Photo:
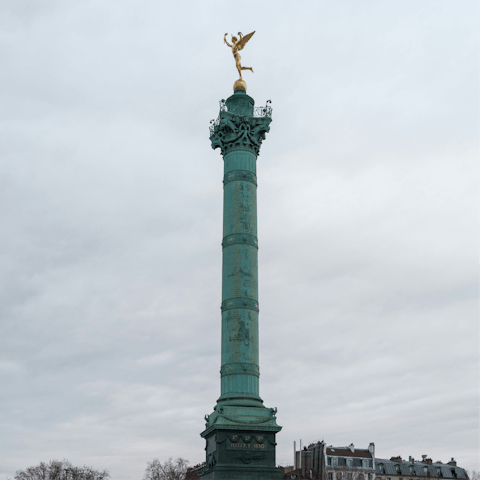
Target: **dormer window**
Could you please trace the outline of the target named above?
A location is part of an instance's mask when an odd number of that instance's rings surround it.
[[[349,458],[348,459],[347,457],[346,462],[347,467],[352,467],[353,465],[353,459]]]
[[[332,466],[338,466],[338,458],[334,457],[333,459],[332,457]]]
[[[379,472],[381,474],[385,474],[384,465],[382,464],[378,464]]]
[[[400,474],[401,473],[400,469],[400,465],[395,465],[395,468],[396,474]]]
[[[364,459],[363,461],[362,459],[363,468],[368,468],[369,466],[369,461]]]

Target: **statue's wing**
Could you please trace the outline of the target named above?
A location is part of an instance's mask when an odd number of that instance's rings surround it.
[[[237,43],[238,50],[242,50],[251,37],[254,35],[255,31],[245,36]]]

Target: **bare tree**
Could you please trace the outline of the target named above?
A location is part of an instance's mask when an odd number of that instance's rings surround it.
[[[477,470],[473,470],[471,471],[467,471],[467,474],[470,480],[480,480],[480,472],[475,471]]]
[[[152,462],[148,463],[143,479],[144,480],[185,480],[185,477],[189,462],[181,457],[174,460],[171,457],[162,464],[158,459],[154,459]]]
[[[82,467],[75,467],[67,460],[60,461],[52,460],[48,463],[42,462],[36,466],[17,471],[13,480],[104,480],[110,478],[110,474],[107,470],[99,471],[91,467],[84,466]]]

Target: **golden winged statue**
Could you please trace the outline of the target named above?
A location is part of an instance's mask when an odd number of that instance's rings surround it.
[[[238,33],[239,39],[232,35],[232,45],[226,40],[227,32],[224,37],[224,42],[230,47],[231,47],[234,58],[235,58],[236,66],[240,76],[240,80],[242,80],[242,70],[249,70],[253,72],[253,69],[250,67],[241,67],[241,57],[238,52],[244,48],[246,44],[255,33],[255,31],[244,36],[241,32]]]

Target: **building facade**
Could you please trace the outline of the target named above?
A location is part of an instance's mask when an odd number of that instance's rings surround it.
[[[346,447],[338,447],[328,446],[325,450],[325,460],[326,462],[324,479],[329,480],[375,480],[375,466],[374,445],[372,442],[367,449],[363,449],[355,448],[353,444]]]
[[[466,470],[458,466],[453,457],[448,463],[434,462],[425,455],[419,460],[409,457],[408,461],[398,457],[387,459],[375,457],[375,444],[371,442],[366,450],[357,448],[352,444],[347,447],[339,447],[327,446],[324,441],[311,444],[300,451],[295,451],[294,460],[294,465],[289,467],[280,467],[283,475],[283,480],[301,480],[305,479],[322,480],[411,480],[430,479],[434,480],[451,479],[469,480]]]
[[[374,445],[372,442],[367,449],[363,449],[357,448],[352,444],[347,447],[338,447],[328,446],[323,442],[312,443],[300,451],[295,452],[294,467],[285,467],[283,472],[284,476],[284,480],[299,480],[303,479],[330,480],[375,480],[375,466]]]

